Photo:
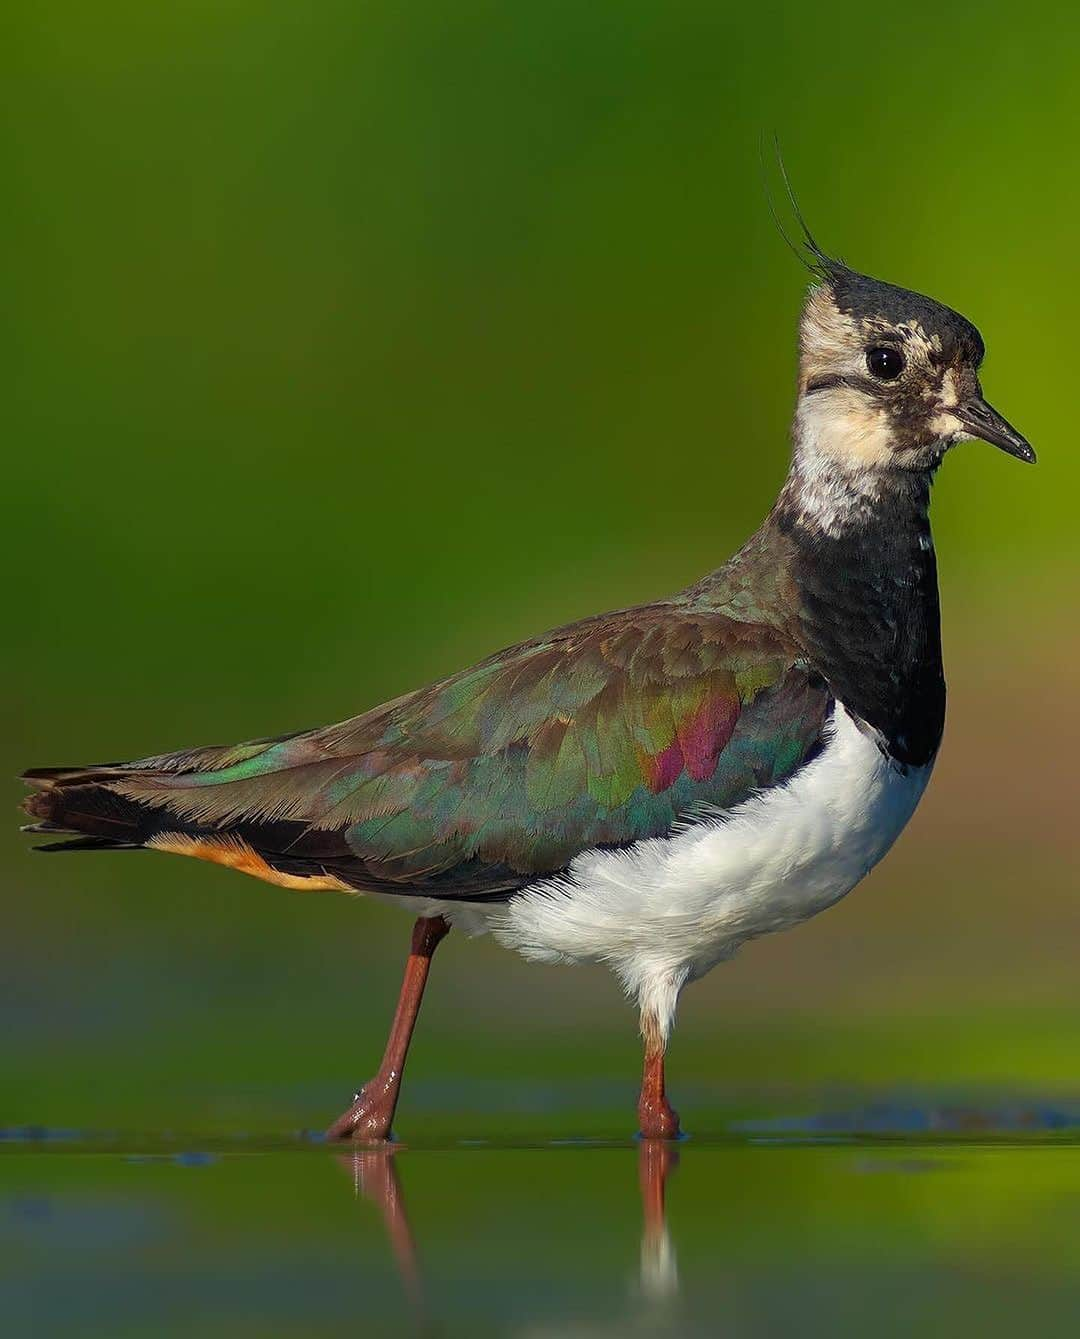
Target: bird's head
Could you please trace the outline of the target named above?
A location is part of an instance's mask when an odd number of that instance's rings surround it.
[[[983,397],[978,373],[984,354],[984,343],[976,327],[956,311],[923,295],[868,277],[825,255],[807,234],[817,283],[809,291],[800,326],[800,369],[795,448],[808,461],[846,472],[933,471],[952,443],[976,437],[1030,463],[1036,459],[1032,447]]]

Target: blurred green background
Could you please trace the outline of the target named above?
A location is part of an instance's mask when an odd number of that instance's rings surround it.
[[[761,188],[758,137],[775,128],[817,237],[858,267],[941,297],[973,318],[987,337],[986,393],[1039,449],[1037,471],[973,444],[949,458],[934,497],[952,705],[946,743],[931,791],[897,850],[851,899],[799,931],[755,944],[686,995],[670,1069],[674,1091],[929,1083],[1076,1088],[1080,1013],[1075,762],[1080,732],[1075,684],[1078,461],[1072,388],[1078,183],[1071,143],[1080,110],[1077,26],[1065,5],[981,6],[826,4],[474,3],[44,3],[8,14],[3,59],[7,203],[1,216],[7,438],[2,499],[4,768],[99,760],[284,731],[343,718],[547,626],[675,590],[723,560],[759,522],[786,470],[797,317],[805,280],[772,227]],[[16,833],[16,785],[0,843],[4,1036],[0,1123],[209,1129],[322,1125],[377,1059],[409,926],[398,911],[329,895],[299,896],[196,863],[140,855],[33,857]],[[586,1091],[574,1129],[628,1130],[637,1048],[634,1017],[603,972],[529,967],[485,942],[449,941],[438,962],[398,1124],[502,1130],[514,1113],[484,1110],[484,1079],[625,1083],[606,1108]]]

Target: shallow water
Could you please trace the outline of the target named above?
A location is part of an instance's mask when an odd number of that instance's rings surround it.
[[[1042,1334],[1072,1329],[1080,1303],[1080,1109],[1057,1101],[936,1102],[886,1099],[739,1119],[713,1112],[709,1133],[672,1146],[575,1138],[433,1139],[389,1149],[342,1150],[301,1131],[275,1137],[89,1134],[59,1129],[8,1129],[0,1146],[0,1272],[10,1333],[40,1335],[326,1335],[342,1333],[460,1335],[905,1335],[1010,1334],[1036,1320]]]

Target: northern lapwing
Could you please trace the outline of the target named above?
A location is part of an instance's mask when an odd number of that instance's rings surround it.
[[[1033,448],[983,398],[979,378],[984,342],[970,321],[937,301],[857,272],[820,250],[803,223],[805,262],[814,274],[799,328],[799,375],[790,472],[765,522],[730,561],[674,596],[579,621],[510,647],[447,679],[327,728],[235,745],[165,753],[132,762],[28,771],[30,832],[74,835],[46,850],[149,848],[216,862],[287,888],[379,895],[417,916],[397,1010],[380,1069],[327,1134],[376,1141],[389,1135],[409,1042],[434,949],[452,926],[489,933],[527,958],[545,963],[607,963],[639,1007],[645,1058],[637,1117],[644,1137],[674,1137],[680,1124],[664,1092],[664,1055],[681,990],[750,939],[800,923],[845,896],[889,850],[923,795],[941,740],[945,710],[935,554],[928,517],[931,482],[949,447],[975,437],[1033,463]]]

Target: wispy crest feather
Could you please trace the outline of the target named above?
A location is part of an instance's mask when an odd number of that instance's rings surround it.
[[[763,133],[759,149],[763,186],[770,215],[783,240],[801,265],[817,278],[827,280],[847,268],[842,261],[829,255],[819,245],[809,227],[801,210],[782,156],[778,136],[774,133],[772,139],[773,150],[789,204],[802,235],[801,243],[795,243],[785,228],[776,209],[768,178],[768,169],[765,153],[765,138]]]

